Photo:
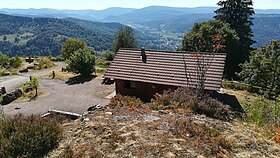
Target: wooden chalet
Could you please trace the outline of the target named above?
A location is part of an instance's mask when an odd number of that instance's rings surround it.
[[[187,87],[196,88],[203,78],[205,90],[212,91],[220,91],[226,56],[226,54],[220,53],[200,53],[186,52],[164,51],[137,49],[121,49],[117,52],[115,57],[104,76],[105,78],[114,79],[116,87],[116,93],[121,95],[132,96],[139,98],[144,101],[148,101],[157,93],[161,93],[165,90],[171,89],[175,89],[179,87]]]

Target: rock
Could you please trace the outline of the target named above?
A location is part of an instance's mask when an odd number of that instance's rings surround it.
[[[101,104],[96,105],[92,106],[87,109],[88,112],[92,112],[98,109],[99,109],[103,108],[99,105]]]
[[[88,118],[84,118],[85,123],[86,122],[89,122],[91,120]]]
[[[105,115],[113,115],[113,113],[111,112],[106,112]]]
[[[158,110],[159,113],[163,114],[167,114],[169,113],[163,110]]]
[[[165,157],[170,158],[175,158],[176,156],[174,153],[170,152],[168,152],[165,156]]]
[[[143,121],[146,122],[152,122],[158,120],[160,120],[160,118],[152,115],[146,115],[143,117]]]
[[[20,97],[21,97],[23,93],[22,92],[20,89],[18,89],[10,93],[6,94],[2,97],[2,103],[0,104],[5,105],[6,105],[14,101]]]
[[[9,76],[10,74],[10,72],[4,72],[3,76]]]
[[[27,73],[28,71],[27,67],[26,69],[22,69],[18,71],[21,73]]]
[[[14,109],[18,110],[22,108],[21,107],[17,107]]]

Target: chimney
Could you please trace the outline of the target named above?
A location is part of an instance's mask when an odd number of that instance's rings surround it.
[[[146,63],[147,59],[146,52],[145,54],[145,49],[143,47],[141,50],[141,57],[140,57],[143,63]]]

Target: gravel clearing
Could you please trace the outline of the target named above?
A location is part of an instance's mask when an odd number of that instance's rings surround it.
[[[10,115],[21,113],[25,115],[38,114],[44,114],[50,109],[60,110],[82,114],[91,106],[96,105],[94,104],[107,105],[109,102],[109,100],[104,98],[108,95],[114,91],[114,85],[102,85],[102,80],[100,76],[88,82],[81,84],[68,85],[63,81],[57,79],[51,80],[44,79],[40,79],[40,88],[44,90],[48,94],[45,96],[39,96],[36,100],[28,102],[14,102],[10,104],[3,107],[5,114]],[[21,110],[15,110],[16,107],[21,107]]]

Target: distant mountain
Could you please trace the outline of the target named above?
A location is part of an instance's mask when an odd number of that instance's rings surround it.
[[[15,15],[31,17],[42,17],[61,18],[66,18],[70,17],[75,18],[86,20],[95,21],[99,21],[107,17],[112,15],[117,16],[128,13],[135,10],[136,9],[124,8],[110,8],[103,10],[61,10],[44,8],[42,9],[7,9],[3,8],[5,9],[0,9],[0,12],[11,15]]]
[[[91,31],[113,35],[119,28],[115,23],[119,23],[133,27],[135,29],[139,45],[148,48],[174,50],[179,47],[182,36],[191,29],[194,23],[209,20],[213,18],[216,7],[179,8],[156,6],[151,6],[140,9],[122,8],[110,8],[103,10],[66,10],[44,9],[0,9],[0,12],[4,12],[11,15],[18,15],[32,17],[49,17],[63,19],[69,22],[74,23],[85,29],[91,30]],[[280,39],[280,24],[278,19],[280,14],[280,9],[271,9],[267,10],[255,9],[256,14],[255,17],[253,31],[254,29],[254,39],[258,42],[253,46],[258,47],[262,45],[266,45],[271,39]],[[88,21],[102,22],[111,23],[109,24],[104,24],[92,23]]]
[[[14,16],[0,14],[0,51],[7,54],[12,55],[26,55],[30,54],[39,55],[58,55],[60,51],[60,46],[63,41],[70,37],[73,38],[79,38],[83,40],[90,46],[99,51],[111,49],[114,37],[113,34],[120,28],[125,26],[117,23],[110,23],[106,24],[102,23],[92,23],[91,28],[84,27],[71,20],[56,19],[52,18],[34,18]],[[5,36],[8,40],[3,40]]]

